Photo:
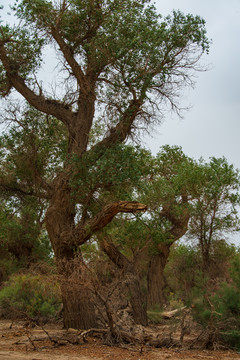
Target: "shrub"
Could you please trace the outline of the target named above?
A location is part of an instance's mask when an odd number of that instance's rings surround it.
[[[20,318],[26,317],[35,318],[53,319],[60,310],[61,304],[59,285],[54,276],[32,275],[12,275],[6,285],[0,292],[0,304],[2,315],[3,317]]]
[[[225,344],[240,351],[240,279],[240,253],[234,256],[229,270],[231,277],[229,281],[220,283],[218,287],[214,292],[208,289],[204,295],[196,300],[194,306],[194,315],[196,320],[209,330],[209,334],[214,332],[214,338],[220,340]]]

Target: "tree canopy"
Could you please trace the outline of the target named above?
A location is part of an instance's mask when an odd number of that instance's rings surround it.
[[[148,129],[150,125],[160,121],[168,103],[174,110],[179,111],[178,99],[184,86],[192,85],[193,73],[198,67],[200,56],[209,49],[204,20],[200,17],[175,11],[163,19],[149,0],[59,0],[55,1],[39,0],[22,0],[11,7],[17,19],[14,26],[2,23],[0,27],[0,96],[7,99],[12,93],[10,110],[3,115],[23,126],[28,144],[24,144],[14,129],[16,138],[10,148],[12,163],[9,170],[7,153],[3,163],[3,175],[0,180],[1,189],[40,198],[46,205],[44,221],[55,255],[59,273],[67,279],[76,269],[74,261],[77,249],[108,224],[118,213],[144,211],[147,205],[129,199],[123,191],[115,193],[115,198],[106,196],[110,185],[116,189],[121,181],[127,186],[129,180],[140,177],[130,163],[135,155],[140,155],[141,151],[120,147],[130,136],[135,137],[140,128]],[[90,304],[88,291],[72,293],[72,288],[66,281],[62,285],[65,326],[82,328],[94,326],[94,311]],[[56,69],[51,87],[41,81],[41,71],[48,66],[48,48],[54,52]],[[16,104],[16,91],[28,105]],[[127,164],[124,169],[120,162]],[[42,135],[36,135],[37,129]],[[74,313],[82,314],[76,317]]]

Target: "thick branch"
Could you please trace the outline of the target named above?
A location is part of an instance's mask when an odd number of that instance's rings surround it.
[[[56,27],[52,27],[51,29],[51,33],[53,37],[59,46],[60,49],[65,59],[71,68],[72,71],[77,80],[78,83],[81,89],[81,92],[87,94],[89,89],[88,88],[88,84],[86,80],[85,81],[85,76],[80,66],[76,60],[75,60],[72,52],[69,46],[65,43],[63,38],[61,36]]]
[[[121,253],[110,239],[106,239],[107,236],[105,235],[101,237],[100,238],[100,245],[102,249],[105,253],[110,258],[113,263],[121,269],[125,269],[132,265],[131,264],[127,258]]]
[[[172,243],[181,238],[186,232],[188,228],[188,223],[190,218],[190,214],[188,208],[186,207],[182,209],[180,214],[176,214],[176,212],[170,207],[172,206],[165,206],[162,211],[161,210],[160,216],[167,219],[172,223],[172,227],[169,231],[170,236],[172,240]],[[184,199],[183,198],[183,203],[186,204],[188,200]]]
[[[0,179],[0,193],[8,193],[12,195],[23,196],[33,196],[39,198],[45,199],[49,199],[52,197],[46,192],[38,191],[32,190],[34,189],[28,190],[27,190],[22,187],[18,184],[8,184],[4,182]]]
[[[119,213],[131,213],[135,212],[144,211],[148,208],[146,205],[133,201],[132,202],[126,201],[119,201],[105,206],[96,216],[89,220],[85,223],[84,227],[77,227],[74,231],[74,242],[75,240],[79,246],[84,243],[97,231],[103,229],[106,225],[110,223],[115,216]]]
[[[38,110],[49,115],[51,115],[57,118],[67,125],[69,124],[72,118],[75,114],[71,111],[62,103],[51,99],[47,99],[41,95],[35,94],[26,84],[24,80],[16,71],[11,64],[10,60],[7,55],[3,44],[0,44],[0,58],[4,67],[6,71],[6,74],[13,87],[34,107]]]
[[[108,135],[105,138],[90,149],[89,152],[97,154],[93,157],[94,161],[101,157],[105,150],[105,149],[118,143],[123,143],[131,132],[132,126],[141,108],[144,100],[132,100],[129,106],[126,110],[122,115],[120,120],[116,126],[111,128]]]

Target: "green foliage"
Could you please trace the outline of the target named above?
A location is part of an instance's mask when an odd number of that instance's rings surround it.
[[[165,274],[168,285],[172,292],[179,298],[189,305],[196,301],[196,299],[201,298],[206,292],[209,286],[213,290],[217,289],[218,284],[229,279],[229,265],[236,253],[236,248],[231,244],[227,244],[224,240],[213,242],[211,254],[211,261],[207,275],[203,272],[202,267],[201,253],[198,247],[196,246],[181,244],[173,246],[171,249],[170,255],[165,270]]]
[[[74,191],[74,195],[79,202],[84,202],[84,197],[99,192],[101,189],[102,197],[106,201],[110,195],[116,199],[129,197],[129,189],[131,190],[138,187],[141,179],[148,171],[148,165],[150,160],[150,156],[149,152],[141,148],[128,145],[117,144],[117,145],[106,148],[103,154],[99,157],[94,153],[88,153],[80,159],[76,156],[73,157],[73,161],[74,169],[72,173],[72,183]]]
[[[7,317],[10,316],[16,318],[20,318],[28,316],[32,318],[40,318],[51,319],[55,317],[60,309],[61,303],[59,285],[54,277],[39,275],[13,275],[6,285],[0,291],[0,305],[3,315]]]
[[[25,197],[21,199],[14,199],[13,203],[7,202],[2,202],[2,205],[0,209],[0,242],[1,258],[14,263],[18,267],[28,267],[30,263],[42,260],[49,260],[52,252],[48,237],[44,231],[42,230],[39,218],[39,214],[41,214],[41,207],[38,201],[30,197]]]
[[[27,106],[21,114],[15,114],[17,121],[12,123],[10,129],[1,136],[0,141],[0,151],[2,156],[1,161],[1,178],[3,182],[8,183],[10,189],[17,188],[22,185],[26,192],[30,193],[35,187],[39,188],[41,178],[47,181],[54,177],[56,171],[62,164],[66,156],[67,143],[66,136],[66,131],[61,123],[53,117],[46,116],[31,107]]]
[[[21,115],[15,114],[18,119],[11,123],[11,127],[4,132],[0,139],[0,152],[1,156],[0,173],[0,195],[1,199],[0,214],[0,247],[7,257],[7,252],[16,258],[20,266],[28,266],[30,261],[31,262],[49,258],[52,250],[50,246],[48,238],[42,229],[42,222],[47,203],[45,198],[48,187],[48,182],[53,179],[57,171],[66,157],[66,144],[65,131],[63,125],[53,117],[43,115],[27,105]]]
[[[239,171],[229,164],[225,158],[211,158],[209,164],[201,160],[198,163],[198,182],[194,188],[194,199],[191,205],[191,217],[189,225],[188,238],[197,240],[201,253],[203,269],[207,274],[211,261],[212,248],[215,243],[235,231],[239,231],[239,227],[240,223],[238,213],[238,207],[240,203],[239,188],[240,190],[240,180]]]
[[[11,59],[12,75],[17,73],[25,80],[31,83],[33,81],[33,77],[34,73],[39,69],[41,62],[41,51],[44,44],[44,39],[38,36],[34,29],[30,29],[26,27],[19,28],[18,26],[14,27],[11,29],[8,24],[4,26],[1,26],[1,30],[0,39],[2,43],[5,43],[5,48],[7,53],[11,54]],[[0,95],[4,96],[8,95],[12,87],[12,85],[9,81],[6,73],[6,69],[0,64]]]
[[[195,319],[204,326],[214,330],[218,335],[222,342],[239,350],[240,346],[240,293],[239,281],[240,277],[240,257],[237,253],[232,260],[230,268],[231,278],[227,281],[219,283],[218,288],[210,288],[206,289],[204,296],[198,298],[194,304],[194,311]]]
[[[199,260],[199,255],[198,251],[194,248],[188,245],[180,244],[171,248],[171,252],[164,273],[166,277],[167,283],[172,292],[180,299],[182,299],[185,303],[190,304],[195,296],[200,292],[201,293],[203,289],[206,284],[202,278],[201,264]]]
[[[237,213],[237,208],[240,202],[239,192],[240,184],[240,180],[239,171],[232,166],[228,164],[226,158],[211,158],[209,164],[202,161],[199,162],[199,170],[198,174],[199,178],[199,183],[197,187],[195,187],[196,195],[195,193],[196,200],[193,205],[193,216],[190,225],[190,235],[200,237],[202,236],[206,242],[219,238],[224,231],[231,231],[238,230],[239,226],[239,221]]]
[[[91,69],[91,76],[98,78],[96,89],[100,103],[98,108],[107,123],[115,124],[124,111],[129,111],[128,116],[133,113],[134,109],[129,110],[129,103],[133,98],[148,102],[148,96],[155,97],[159,101],[173,99],[174,95],[179,96],[181,86],[187,83],[191,75],[189,69],[194,68],[201,52],[208,52],[209,44],[206,34],[205,23],[203,19],[189,14],[185,15],[179,11],[175,11],[165,19],[158,15],[154,6],[149,0],[123,0],[89,1],[69,0],[63,3],[59,1],[35,0],[24,0],[17,2],[12,8],[16,16],[20,21],[20,25],[12,29],[7,25],[2,27],[2,41],[13,67],[13,72],[18,73],[25,79],[31,79],[40,65],[44,52],[45,45],[58,43],[63,54],[66,66],[60,68],[65,70],[72,65],[63,49],[63,42],[67,45],[71,55],[83,69]],[[78,96],[77,83],[72,76],[68,77],[68,70],[64,76],[67,85],[65,89],[71,88],[72,92],[71,97],[66,93],[65,98],[72,104],[76,101]],[[0,71],[2,82],[2,97],[10,92],[11,85],[7,80],[5,67],[1,66]],[[151,109],[146,107],[143,118],[149,119],[148,114]],[[176,65],[184,71],[174,71]],[[107,105],[101,112],[103,104]],[[59,63],[59,57],[55,61]],[[61,38],[59,43],[59,34]]]

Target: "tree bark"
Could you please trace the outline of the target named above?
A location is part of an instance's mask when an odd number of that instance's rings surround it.
[[[64,328],[68,328],[87,329],[93,327],[97,327],[97,320],[89,292],[85,286],[83,286],[81,276],[82,260],[80,256],[76,256],[77,252],[77,248],[76,244],[70,236],[67,240],[64,234],[71,233],[74,228],[74,223],[75,209],[71,202],[71,190],[68,184],[68,179],[66,173],[60,173],[56,178],[54,182],[54,190],[50,204],[46,214],[45,220],[46,226],[56,259],[57,268],[59,273],[63,305]]]
[[[60,281],[61,283],[61,289],[63,305],[63,318],[64,328],[85,329],[98,328],[98,323],[94,305],[92,301],[92,295],[90,291],[86,286],[81,280],[81,277],[77,279],[74,275],[81,267],[81,262],[78,266],[74,260],[72,261],[76,264],[72,270],[72,274],[69,274],[69,278],[64,274],[63,274]]]
[[[170,253],[170,248],[171,244],[161,244],[159,247],[158,253],[152,256],[149,262],[148,269],[148,278],[147,276],[148,284],[148,308],[155,307],[155,306],[160,307],[166,303],[166,298],[164,294],[164,290],[166,283],[165,284],[164,271],[168,257]]]
[[[172,210],[171,206],[164,207],[160,215],[172,222],[172,227],[169,232],[169,239],[167,242],[158,244],[155,248],[156,254],[151,257],[148,264],[148,308],[155,306],[161,307],[166,301],[164,293],[164,289],[166,285],[164,277],[164,270],[170,253],[170,249],[173,243],[182,237],[186,232],[188,228],[189,214],[188,207],[184,207],[188,200],[186,196],[182,196],[182,201],[183,207],[182,211],[180,215],[176,215],[174,209]]]
[[[130,297],[130,303],[132,307],[134,321],[138,324],[145,326],[148,324],[146,302],[146,297],[143,292],[141,288],[139,278],[135,268],[134,264],[129,261],[117,248],[110,240],[106,240],[104,237],[101,241],[101,246],[103,250],[108,256],[113,263],[118,267],[124,271],[125,276]]]

